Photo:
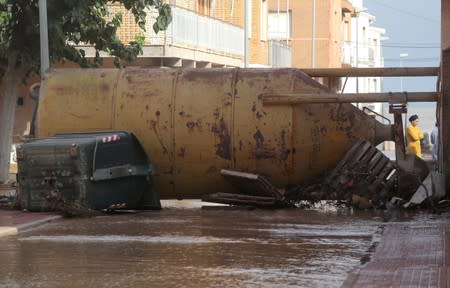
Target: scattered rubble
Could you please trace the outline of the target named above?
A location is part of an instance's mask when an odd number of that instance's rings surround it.
[[[423,183],[426,177],[430,178],[428,169],[424,161],[412,155],[407,155],[399,165],[386,156],[368,141],[361,139],[349,150],[345,156],[329,174],[284,191],[273,186],[261,175],[228,170],[222,170],[221,174],[237,188],[238,192],[234,194],[228,193],[216,193],[207,195],[201,200],[234,205],[251,205],[264,208],[299,207],[300,202],[308,201],[312,203],[324,200],[335,200],[338,206],[343,203],[349,206],[361,209],[367,209],[372,208],[376,209],[409,208],[423,204],[426,199],[431,199],[432,194]]]

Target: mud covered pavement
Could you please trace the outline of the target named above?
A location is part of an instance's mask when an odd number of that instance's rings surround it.
[[[66,287],[309,287],[340,287],[345,280],[348,273],[369,257],[374,235],[378,235],[386,215],[362,212],[355,213],[334,211],[309,211],[298,209],[272,210],[250,210],[225,207],[216,207],[185,209],[165,207],[164,210],[132,214],[118,214],[89,218],[65,218],[34,229],[0,239],[0,255],[3,264],[0,273],[0,287],[61,287],[61,282]]]

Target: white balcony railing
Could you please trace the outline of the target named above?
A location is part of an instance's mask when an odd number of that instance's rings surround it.
[[[151,35],[151,45],[171,45],[185,47],[189,47],[194,49],[220,53],[225,54],[231,54],[240,56],[244,56],[244,32],[243,28],[226,23],[213,18],[200,15],[194,12],[177,7],[171,7],[173,20],[166,32]]]
[[[352,53],[352,47],[351,42],[343,42],[342,44],[341,59],[341,63],[343,64],[347,64],[351,65],[353,60]]]
[[[286,42],[272,40],[270,41],[269,42],[269,65],[273,67],[291,67],[292,65],[292,57],[291,48],[286,43]]]

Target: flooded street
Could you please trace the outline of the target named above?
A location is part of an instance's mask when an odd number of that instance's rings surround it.
[[[207,209],[170,209],[132,214],[118,214],[79,219],[63,219],[35,229],[0,239],[0,257],[2,264],[0,271],[0,287],[339,287],[344,281],[348,272],[360,264],[362,258],[366,257],[374,236],[380,233],[383,217],[365,212],[349,213],[307,211],[299,209],[279,210],[239,210],[215,207]]]

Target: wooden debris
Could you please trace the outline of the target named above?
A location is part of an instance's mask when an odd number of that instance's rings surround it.
[[[202,201],[235,205],[250,205],[269,208],[270,207],[286,206],[284,199],[284,194],[281,192],[263,177],[257,174],[248,173],[230,170],[222,169],[221,174],[228,181],[240,192],[236,193],[216,193],[205,195],[202,199]]]

